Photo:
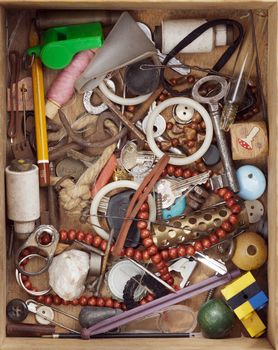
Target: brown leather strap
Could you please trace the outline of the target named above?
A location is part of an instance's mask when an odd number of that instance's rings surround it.
[[[123,247],[130,227],[134,218],[135,218],[139,211],[142,205],[147,199],[148,196],[152,190],[162,173],[169,161],[169,156],[164,155],[158,162],[152,170],[145,178],[133,196],[131,201],[129,205],[120,231],[112,254],[115,256],[120,256]]]

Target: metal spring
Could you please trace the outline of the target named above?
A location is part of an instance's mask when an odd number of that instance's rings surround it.
[[[210,290],[209,291],[207,294],[207,296],[205,302],[206,302],[212,299],[214,295],[216,288],[214,288]]]
[[[157,193],[156,196],[156,219],[157,221],[161,221],[163,219],[162,212],[162,195],[161,193]]]

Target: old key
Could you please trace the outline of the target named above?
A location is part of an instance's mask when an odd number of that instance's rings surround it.
[[[239,191],[239,186],[234,166],[233,165],[230,150],[229,150],[224,131],[221,130],[220,125],[220,117],[219,102],[226,94],[228,88],[228,84],[226,80],[222,77],[218,76],[206,76],[197,81],[192,90],[192,95],[193,99],[201,103],[209,105],[209,109],[216,138],[222,161],[227,179],[228,185],[234,193]],[[221,89],[219,93],[213,96],[205,97],[200,95],[199,89],[203,84],[208,82],[213,83],[217,83],[221,85]]]

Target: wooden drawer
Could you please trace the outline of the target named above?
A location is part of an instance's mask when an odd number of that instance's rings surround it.
[[[200,350],[209,347],[216,349],[256,349],[260,350],[278,348],[277,323],[278,313],[278,295],[277,288],[278,278],[277,271],[278,259],[277,248],[278,212],[277,208],[278,194],[277,188],[278,158],[277,152],[278,146],[278,124],[277,120],[278,108],[277,78],[278,74],[277,44],[278,38],[277,23],[278,19],[277,8],[277,1],[214,1],[210,0],[202,1],[140,0],[124,0],[118,1],[102,0],[88,1],[60,0],[56,1],[30,0],[26,1],[0,0],[0,76],[2,77],[0,89],[0,109],[1,113],[0,126],[1,141],[0,146],[0,161],[1,167],[0,184],[2,192],[0,204],[0,218],[3,229],[1,234],[2,242],[0,246],[0,267],[1,277],[0,300],[0,339],[1,349],[48,349],[52,348],[61,349],[88,349],[92,347],[99,349],[128,349],[133,347],[143,350],[151,347],[163,349],[189,349]],[[151,341],[147,339],[98,339],[89,341],[33,338],[7,338],[5,333],[6,317],[7,289],[11,285],[7,282],[12,277],[7,271],[7,264],[14,263],[6,259],[5,208],[5,188],[4,171],[6,159],[6,85],[5,81],[6,71],[6,11],[17,10],[21,8],[27,10],[54,8],[64,9],[116,9],[139,10],[147,9],[168,11],[169,10],[187,10],[191,17],[201,13],[204,17],[207,11],[216,17],[220,14],[230,16],[238,10],[254,8],[268,8],[268,52],[265,52],[267,70],[263,72],[267,93],[267,101],[269,121],[269,148],[268,175],[268,240],[269,244],[268,273],[268,293],[269,297],[268,316],[268,330],[267,337],[258,339],[244,338],[236,338],[216,340],[202,339],[151,339]]]

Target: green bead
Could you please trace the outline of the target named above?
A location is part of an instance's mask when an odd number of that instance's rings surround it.
[[[208,338],[222,338],[227,337],[230,333],[233,327],[235,322],[235,318],[234,314],[226,304],[220,299],[212,299],[202,305],[200,309],[197,317],[199,326],[204,336]]]

